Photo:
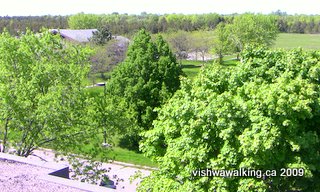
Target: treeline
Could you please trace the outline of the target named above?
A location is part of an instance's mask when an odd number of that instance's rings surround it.
[[[193,31],[203,29],[214,29],[219,23],[224,21],[228,18],[233,18],[229,16],[222,16],[213,13],[211,14],[191,15],[177,14],[160,15],[154,14],[141,13],[140,15],[135,15],[121,14],[115,13],[106,15],[104,14],[100,15],[79,13],[70,17],[68,21],[69,27],[74,29],[91,28],[96,28],[101,25],[107,25],[113,33],[120,34],[126,34],[134,32],[142,28],[144,28],[152,33],[175,31],[181,30],[186,31]]]
[[[88,14],[81,13],[70,16],[34,16],[22,17],[18,16],[12,17],[0,17],[0,31],[3,31],[5,27],[12,34],[17,34],[18,30],[24,32],[27,27],[34,32],[38,32],[42,27],[49,28],[60,28],[83,29],[98,28],[102,26],[108,26],[110,30],[113,34],[132,34],[142,28],[144,28],[152,33],[167,32],[177,31],[180,30],[187,31],[208,30],[215,29],[220,22],[229,23],[233,22],[234,18],[239,16],[239,14],[225,15],[220,15],[215,13],[203,14],[190,14],[186,15],[182,14],[168,14],[162,15],[143,13],[139,15],[120,14],[116,13],[110,14]],[[274,17],[277,23],[279,32],[288,33],[320,33],[320,15],[288,15],[284,12],[278,11],[264,16],[269,17]]]
[[[25,32],[27,28],[34,32],[38,32],[43,28],[58,28],[62,29],[64,28],[68,28],[68,17],[66,16],[52,16],[48,15],[46,16],[15,16],[11,17],[7,16],[3,17],[0,17],[0,32],[2,32],[6,29],[10,34],[14,35],[18,35],[20,31],[21,32]]]
[[[320,17],[319,15],[313,16],[305,15],[301,15],[289,16],[286,15],[282,16],[277,16],[277,25],[280,32],[285,33],[320,33]]]
[[[108,26],[111,31],[116,34],[126,34],[135,32],[143,27],[152,33],[177,31],[180,30],[187,31],[206,30],[215,29],[218,24],[222,22],[225,23],[232,23],[235,17],[242,16],[238,14],[228,15],[221,15],[213,13],[207,14],[191,14],[187,15],[181,14],[170,14],[162,15],[142,13],[139,15],[117,14],[119,13],[97,15],[95,14],[89,14],[79,13],[68,18],[69,27],[75,29],[92,28],[96,28],[101,25]],[[320,15],[288,15],[285,13],[278,11],[271,14],[265,15],[265,17],[273,17],[276,21],[279,32],[288,33],[320,33]]]

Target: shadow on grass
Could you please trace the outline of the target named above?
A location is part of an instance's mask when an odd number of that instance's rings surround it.
[[[201,66],[194,65],[190,64],[186,64],[188,65],[182,65],[182,68],[200,68]]]
[[[239,62],[239,60],[235,59],[231,59],[229,60],[222,61],[224,62],[220,65],[225,66],[236,66]]]
[[[132,135],[126,135],[121,137],[120,136],[118,146],[122,148],[127,149],[133,151],[137,153],[141,153],[141,151],[139,149],[139,142],[141,139],[141,137],[140,136]]]

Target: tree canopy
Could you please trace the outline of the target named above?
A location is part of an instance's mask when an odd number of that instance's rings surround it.
[[[320,76],[319,69],[320,51],[306,52],[300,49],[288,51],[249,47],[242,52],[242,62],[234,68],[224,68],[218,65],[209,66],[202,71],[195,81],[183,81],[180,89],[158,112],[158,118],[154,122],[154,128],[144,133],[144,139],[140,146],[141,150],[147,155],[159,163],[159,169],[143,180],[140,190],[165,191],[283,191],[291,190],[316,191],[320,190],[320,163],[320,142],[319,138],[320,132],[319,125],[320,117],[319,88]],[[277,174],[272,176],[250,177],[201,177],[193,171],[206,168],[213,170],[237,170],[241,169],[262,170],[276,170]],[[303,169],[303,174],[293,176],[287,173],[281,176],[281,169],[297,171]]]
[[[86,48],[78,46],[73,46],[63,43],[60,37],[53,35],[47,31],[40,34],[34,34],[29,31],[18,38],[11,36],[5,31],[0,36],[0,129],[4,146],[15,146],[19,155],[27,156],[36,148],[46,143],[55,141],[57,146],[68,146],[67,142],[73,140],[77,133],[81,133],[86,120],[86,105],[85,98],[82,91],[82,81],[89,69],[88,58],[90,51]]]

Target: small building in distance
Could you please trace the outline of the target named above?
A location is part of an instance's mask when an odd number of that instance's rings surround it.
[[[60,34],[60,36],[64,39],[80,43],[84,43],[89,42],[91,37],[93,36],[93,32],[99,31],[96,29],[79,29],[75,30],[71,29],[50,29],[50,32],[53,34]],[[118,46],[122,48],[127,46],[127,43],[128,45],[130,41],[128,38],[121,36],[112,36],[112,38],[116,40],[118,42]]]
[[[89,42],[91,37],[92,37],[93,33],[94,32],[98,30],[96,29],[82,29],[78,30],[68,29],[51,29],[50,32],[54,34],[60,34],[60,36],[64,39],[71,41],[82,43]]]

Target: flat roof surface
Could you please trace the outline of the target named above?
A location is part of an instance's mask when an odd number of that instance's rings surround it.
[[[48,174],[48,173],[53,170],[40,167],[13,161],[0,159],[0,192],[59,192],[83,192],[83,190],[78,189],[50,182],[40,179],[40,177]]]

